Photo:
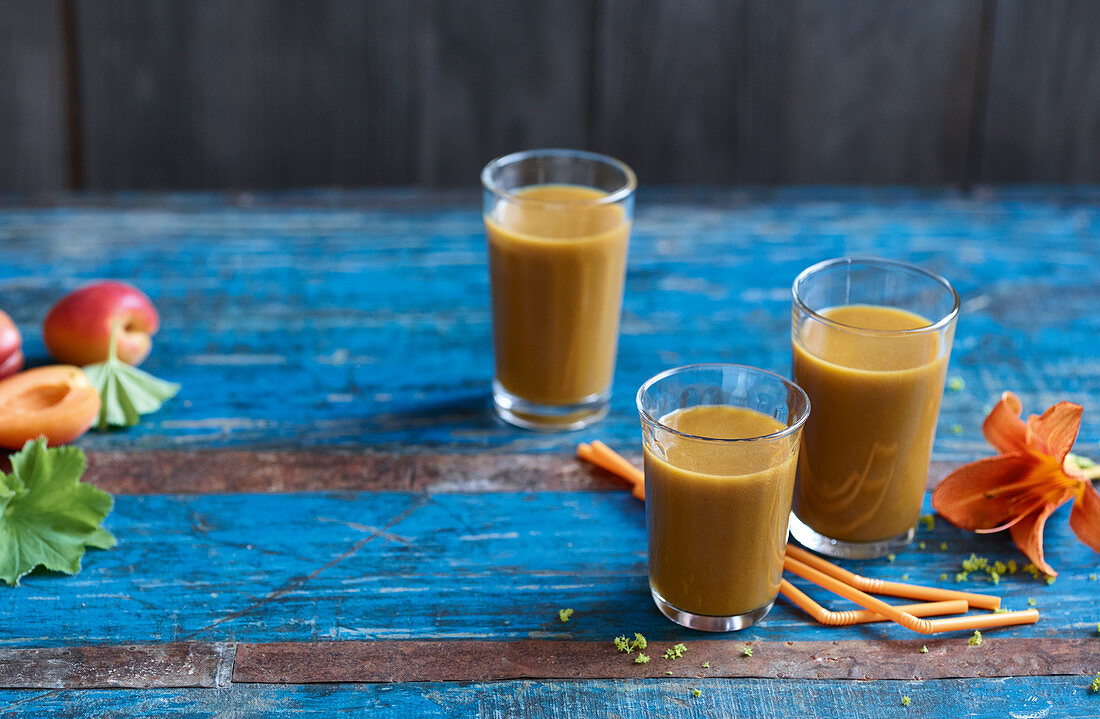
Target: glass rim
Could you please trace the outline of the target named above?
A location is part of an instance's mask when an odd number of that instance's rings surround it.
[[[794,304],[813,319],[827,326],[852,333],[874,336],[912,336],[939,332],[951,324],[959,314],[961,303],[958,293],[948,280],[941,275],[916,265],[900,261],[877,258],[849,257],[842,257],[822,261],[808,267],[799,273],[792,284],[792,295]],[[938,320],[927,325],[910,329],[886,330],[865,328],[836,321],[824,316],[808,306],[799,292],[799,287],[811,276],[840,265],[863,265],[884,269],[899,270],[916,274],[933,281],[948,291],[952,299],[952,308]]]
[[[636,395],[636,404],[643,421],[662,430],[683,438],[707,442],[730,443],[768,441],[784,438],[800,430],[808,419],[811,409],[811,402],[805,391],[795,382],[774,372],[752,366],[733,363],[697,363],[667,369],[651,377],[642,384]],[[642,401],[645,394],[654,384],[672,375],[692,370],[723,369],[728,368],[746,370],[750,373],[777,380],[789,390],[793,389],[804,401],[805,407],[796,421],[783,429],[769,434],[742,438],[721,438],[690,434],[670,427],[652,416],[643,406]],[[697,405],[701,406],[719,406],[717,405]]]
[[[633,170],[623,162],[607,155],[589,151],[553,148],[520,151],[501,156],[492,160],[482,169],[480,177],[483,187],[502,199],[527,204],[573,206],[596,206],[612,204],[622,201],[634,193],[637,188],[637,178]],[[493,171],[502,166],[533,158],[535,157],[565,157],[600,162],[615,168],[624,174],[625,182],[621,187],[603,197],[584,200],[553,200],[531,199],[502,188],[492,177]]]

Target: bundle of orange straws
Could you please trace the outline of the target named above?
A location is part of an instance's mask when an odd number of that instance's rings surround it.
[[[1040,615],[1035,609],[957,617],[926,619],[922,618],[951,614],[964,614],[971,608],[995,610],[1000,607],[1000,597],[873,579],[855,574],[802,549],[788,545],[784,561],[785,570],[855,603],[865,609],[838,612],[827,610],[785,579],[780,580],[780,593],[820,623],[833,626],[843,626],[866,622],[891,621],[921,634],[980,629],[1035,623]],[[621,478],[630,484],[633,496],[644,501],[645,497],[643,472],[601,442],[579,445],[577,451],[579,457]],[[875,597],[871,593],[923,600],[920,604],[891,605]]]

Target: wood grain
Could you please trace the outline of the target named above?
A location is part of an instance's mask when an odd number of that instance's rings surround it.
[[[997,0],[981,171],[982,182],[1096,182],[1100,174],[1100,74],[1096,71],[1100,64],[1100,4],[1086,0],[1054,0],[1038,3],[1021,0]]]
[[[850,2],[841,7],[826,0],[806,0],[778,5],[765,0],[668,2],[640,4],[612,0],[601,5],[595,131],[597,146],[635,165],[643,182],[752,183],[900,182],[960,183],[964,180],[968,135],[978,64],[976,48],[981,25],[980,0],[921,2]]]
[[[619,654],[610,642],[525,641],[513,642],[345,642],[262,644],[239,644],[233,674],[233,681],[294,684],[324,682],[493,681],[513,679],[570,679],[657,678],[669,675],[682,678],[749,677],[791,679],[910,680],[974,677],[1081,675],[1091,672],[1098,655],[1095,639],[992,639],[975,648],[960,646],[960,639],[928,639],[901,641],[746,642],[734,639],[687,641],[685,656],[677,660],[662,659],[662,652],[672,645],[656,644],[648,649],[649,663],[634,664],[634,655]],[[751,657],[742,656],[746,645],[754,650]]]
[[[526,433],[497,422],[490,409],[491,338],[483,225],[475,195],[402,192],[234,194],[122,196],[104,205],[0,209],[0,305],[20,324],[31,363],[48,362],[39,329],[43,316],[62,294],[94,278],[113,277],[134,282],[154,298],[163,322],[144,369],[184,385],[180,396],[126,432],[89,432],[77,444],[91,451],[343,449],[384,453],[571,453],[579,442],[599,438],[618,450],[635,447],[640,438],[634,395],[642,382],[664,368],[693,362],[734,361],[788,374],[790,282],[809,263],[840,255],[871,255],[915,262],[950,277],[964,299],[949,375],[966,381],[963,390],[945,394],[935,444],[936,460],[966,462],[990,453],[979,427],[991,403],[1007,388],[1017,392],[1030,414],[1066,398],[1092,407],[1100,398],[1100,366],[1094,357],[1100,282],[1100,195],[1095,188],[985,191],[974,197],[941,191],[806,188],[769,191],[701,190],[650,191],[641,195],[631,245],[611,414],[592,430],[563,434]],[[1084,454],[1100,439],[1100,413],[1087,411],[1079,438]]]
[[[175,644],[111,645],[76,646],[45,648],[0,648],[0,687],[9,688],[62,689],[83,688],[112,688],[214,687],[227,685],[231,677],[235,650],[232,645],[213,643],[179,643]]]
[[[119,541],[112,551],[88,550],[76,577],[40,572],[24,577],[19,588],[0,591],[0,615],[19,619],[0,623],[0,646],[23,647],[180,642],[269,642],[351,640],[550,640],[607,642],[621,633],[639,631],[654,642],[695,641],[701,636],[666,620],[653,605],[647,580],[645,508],[626,492],[481,492],[476,486],[465,492],[300,492],[284,494],[119,495],[105,525]],[[997,594],[1008,609],[1023,609],[1033,598],[1042,617],[1038,624],[983,632],[987,638],[1091,638],[1096,631],[1096,555],[1073,537],[1064,507],[1046,525],[1046,558],[1061,574],[1051,586],[1022,572],[1002,577],[996,586],[982,574],[956,584],[955,575],[972,552],[992,560],[1026,562],[1006,534],[975,535],[938,520],[932,532],[920,525],[915,543],[893,561],[844,562],[843,566],[869,577]],[[841,628],[817,625],[789,602],[779,600],[762,624],[739,633],[741,641],[907,640],[921,638],[890,623]],[[797,579],[793,582],[832,611],[853,606]],[[576,610],[570,623],[558,621],[562,607]],[[966,632],[945,637],[965,649]]]
[[[344,0],[219,3],[215,0],[192,2],[128,0],[115,3],[77,3],[87,181],[89,188],[211,187],[404,183],[411,180],[408,149],[410,5],[396,0],[366,3]]]
[[[68,186],[69,176],[66,111],[66,92],[60,0],[18,0],[4,5],[0,31],[0,191],[36,191],[60,189]]]
[[[477,186],[480,170],[491,158],[511,152],[538,147],[586,147],[590,75],[592,4],[583,0],[541,0],[515,3],[502,0],[468,3],[428,0],[416,32],[419,45],[416,145],[418,149],[416,181],[429,185]]]
[[[114,494],[188,494],[329,491],[383,491],[482,492],[622,490],[625,485],[619,478],[568,455],[538,454],[510,455],[480,454],[386,454],[346,451],[312,451],[308,452],[211,450],[199,452],[182,451],[88,452],[88,470],[84,479]],[[928,482],[931,489],[956,465],[938,461],[932,465]],[[641,454],[624,450],[623,454],[640,467]],[[0,470],[8,467],[7,461],[0,458]]]

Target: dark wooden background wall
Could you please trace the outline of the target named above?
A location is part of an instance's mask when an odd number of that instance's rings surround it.
[[[903,183],[1100,182],[1100,0],[0,0],[0,190],[269,187],[391,184],[474,185],[483,162],[509,150],[539,146],[576,146],[612,153],[634,165],[645,183]]]

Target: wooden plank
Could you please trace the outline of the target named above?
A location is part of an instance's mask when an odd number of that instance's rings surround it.
[[[852,719],[972,717],[1049,716],[1082,719],[1095,716],[1095,698],[1088,690],[1088,676],[950,680],[853,682],[747,679],[677,679],[570,681],[555,682],[521,681],[482,683],[432,683],[281,686],[277,685],[234,685],[222,690],[197,689],[29,691],[0,691],[0,707],[46,719],[69,719],[74,716],[232,716],[244,713],[275,717],[322,717],[369,712],[383,716],[411,716],[440,718],[525,716],[540,719],[572,716],[705,717],[844,716]],[[907,707],[900,702],[905,695],[912,701]]]
[[[0,191],[19,192],[61,189],[68,186],[69,172],[66,113],[66,91],[64,53],[60,0],[23,0],[5,5],[3,21],[0,25],[0,109],[0,152],[4,158],[0,165]]]
[[[1054,0],[1038,3],[1021,0],[997,0],[991,62],[988,107],[986,111],[981,180],[987,182],[1100,182],[1100,73],[1100,45],[1095,41],[1100,31],[1100,6],[1088,0]]]
[[[188,494],[323,491],[384,491],[481,492],[622,490],[625,484],[613,475],[567,455],[537,454],[511,455],[479,454],[462,455],[418,454],[381,454],[366,452],[308,451],[304,452],[211,450],[202,452],[175,451],[89,452],[86,480],[114,494]],[[956,465],[950,463],[934,462],[928,479],[930,489]],[[641,467],[640,452],[624,450],[622,454]],[[0,459],[0,470],[8,466],[6,459]]]
[[[42,573],[24,577],[21,587],[0,592],[0,616],[20,618],[0,624],[0,645],[21,648],[86,644],[364,640],[561,640],[607,642],[619,634],[641,632],[653,642],[695,641],[701,637],[666,620],[652,604],[647,579],[644,507],[625,492],[414,493],[341,491],[325,493],[119,496],[106,524],[120,542],[114,550],[87,552],[80,574],[72,577]],[[1051,587],[1023,573],[1003,577],[998,585],[977,578],[958,585],[952,580],[971,551],[991,559],[1025,561],[1006,535],[972,535],[938,521],[933,531],[920,527],[916,544],[893,561],[848,562],[844,565],[866,576],[999,594],[1007,608],[1023,610],[1034,597],[1043,619],[1035,625],[984,632],[988,638],[1090,638],[1097,629],[1097,555],[1072,537],[1066,506],[1046,526],[1046,558],[1061,574]],[[762,624],[735,635],[741,641],[911,640],[920,638],[901,628],[887,624],[839,628],[818,626],[786,601],[779,601]],[[810,595],[833,610],[852,606],[798,580]],[[944,637],[952,647],[966,649],[966,633]],[[560,608],[574,608],[573,621],[559,622]]]
[[[227,686],[231,676],[235,649],[232,645],[215,643],[178,643],[166,644],[83,646],[47,648],[0,648],[0,687],[9,688],[62,689],[123,687],[130,688],[201,687]]]
[[[1095,639],[991,639],[974,648],[960,646],[959,639],[926,638],[906,641],[747,642],[734,639],[687,641],[684,657],[675,661],[661,658],[666,644],[649,647],[650,662],[636,665],[633,657],[618,653],[610,643],[535,640],[510,642],[462,641],[434,642],[303,642],[239,645],[233,672],[234,682],[295,684],[327,682],[494,681],[513,679],[590,679],[679,677],[683,678],[746,677],[801,679],[889,680],[1019,676],[1084,675],[1091,672],[1098,657]],[[754,650],[751,657],[742,656],[746,645]]]
[[[363,3],[347,0],[220,3],[216,0],[193,2],[128,0],[115,3],[78,3],[76,8],[85,132],[87,186],[92,189],[118,188],[325,185],[409,182],[408,161],[410,5],[399,0]]]
[[[877,255],[916,262],[951,277],[964,301],[949,375],[965,380],[965,388],[944,398],[934,453],[939,461],[968,461],[991,452],[978,430],[985,411],[1003,390],[1013,389],[1032,413],[1064,398],[1100,407],[1100,364],[1094,358],[1100,279],[1100,199],[1095,190],[1025,189],[977,194],[848,188],[749,192],[710,190],[651,191],[641,196],[631,251],[611,416],[588,432],[537,435],[497,423],[490,411],[491,339],[482,223],[475,196],[458,205],[453,196],[411,192],[242,195],[229,206],[222,195],[128,196],[113,201],[129,209],[63,207],[0,210],[0,307],[13,315],[24,333],[31,362],[47,362],[38,328],[50,305],[66,291],[93,278],[114,277],[133,281],[155,298],[163,323],[146,370],[184,384],[180,397],[126,432],[88,433],[79,446],[105,452],[174,449],[292,450],[338,447],[394,453],[570,453],[578,441],[600,438],[619,449],[635,446],[640,437],[633,397],[640,383],[660,369],[692,362],[729,360],[789,373],[789,285],[810,262],[844,254]],[[1100,439],[1100,412],[1086,411],[1078,448],[1087,455]]]
[[[590,79],[592,5],[584,0],[540,0],[517,3],[501,0],[473,3],[455,3],[444,0],[428,0],[418,28],[419,69],[417,154],[417,182],[430,185],[478,186],[480,169],[492,158],[510,152],[537,147],[584,147],[587,143],[588,99]]]
[[[599,51],[596,62],[595,146],[633,164],[644,182],[962,183],[978,65],[976,46],[981,20],[981,0],[937,0],[914,5],[905,1],[835,3],[817,0],[778,4],[766,0],[666,2],[643,4],[614,1],[601,4]]]

